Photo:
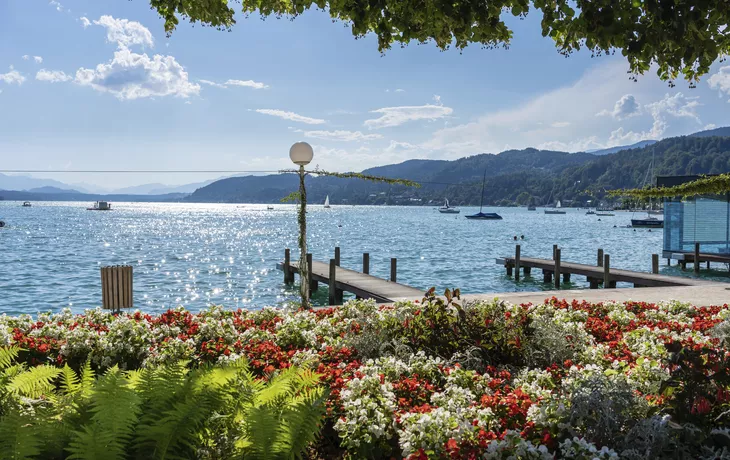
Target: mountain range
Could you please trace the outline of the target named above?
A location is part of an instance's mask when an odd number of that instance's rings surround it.
[[[479,154],[451,161],[418,159],[366,169],[365,174],[413,180],[423,185],[418,188],[331,177],[306,177],[309,202],[322,202],[328,194],[332,204],[437,204],[448,198],[453,205],[479,204],[483,173],[488,172],[483,201],[490,205],[549,204],[561,199],[566,204],[574,201],[578,204],[608,200],[605,190],[644,186],[655,175],[676,175],[722,173],[730,171],[730,126],[658,141],[646,140],[635,144],[587,152],[571,153],[536,149],[510,150],[495,154]],[[87,189],[68,185],[54,180],[0,174],[0,195],[7,199],[30,200],[71,200],[92,201],[102,199],[121,201],[171,201],[249,203],[276,203],[298,188],[298,178],[291,174],[233,177],[179,186],[166,186],[162,184],[147,184],[104,193],[89,193]]]

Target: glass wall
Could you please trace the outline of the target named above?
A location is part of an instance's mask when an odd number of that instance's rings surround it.
[[[730,254],[730,199],[726,196],[699,196],[694,198],[684,200],[676,199],[668,199],[664,201],[664,250],[680,252],[687,251],[693,251],[695,242],[701,243],[701,252]]]

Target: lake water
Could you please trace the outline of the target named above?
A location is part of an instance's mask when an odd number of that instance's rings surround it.
[[[274,268],[288,246],[296,259],[296,213],[293,205],[278,205],[270,212],[265,205],[124,203],[115,203],[111,212],[87,212],[88,203],[44,202],[25,209],[16,202],[0,202],[0,217],[8,225],[0,230],[0,313],[32,313],[69,307],[76,311],[101,305],[99,266],[129,264],[134,266],[135,307],[153,313],[181,304],[194,311],[215,303],[231,308],[259,308],[296,299],[298,287],[284,285],[282,273]],[[433,207],[324,207],[315,205],[308,208],[309,246],[315,260],[329,260],[335,246],[341,246],[343,267],[360,269],[363,251],[371,254],[371,274],[388,277],[391,257],[398,257],[398,281],[421,288],[460,287],[464,293],[476,293],[547,289],[538,270],[534,278],[515,283],[495,261],[497,257],[514,254],[513,235],[523,235],[522,256],[551,258],[553,244],[560,244],[564,261],[595,263],[597,247],[611,254],[613,267],[650,271],[652,253],[661,253],[662,232],[621,228],[630,223],[631,213],[617,212],[615,217],[588,216],[581,210],[569,209],[566,215],[544,215],[541,208],[532,213],[523,208],[488,208],[503,215],[503,221],[468,221],[464,215],[478,210],[464,207],[460,216],[439,214]],[[313,295],[315,303],[326,304],[326,287]],[[679,269],[662,264],[662,273],[679,274]],[[581,277],[575,277],[571,287],[588,287]]]

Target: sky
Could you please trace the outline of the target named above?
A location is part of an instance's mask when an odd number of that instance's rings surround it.
[[[552,41],[540,35],[539,15],[507,19],[516,34],[508,49],[488,50],[475,45],[463,50],[439,51],[434,44],[413,44],[379,53],[374,35],[355,41],[347,24],[332,21],[326,13],[312,10],[294,20],[240,16],[230,33],[183,22],[169,38],[164,34],[163,23],[145,0],[1,0],[0,5],[0,169],[79,170],[277,170],[291,166],[287,152],[292,143],[305,140],[314,146],[314,165],[333,171],[350,171],[417,158],[444,159],[530,147],[573,152],[629,144],[646,139],[659,139],[730,124],[730,63],[716,63],[694,89],[681,80],[672,88],[652,71],[632,82],[626,61],[619,55],[595,57],[585,50],[566,58],[557,52]],[[33,175],[107,189],[147,183],[181,184],[215,178],[222,174],[159,174],[37,173]]]

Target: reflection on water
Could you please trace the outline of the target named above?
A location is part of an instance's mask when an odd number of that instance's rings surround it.
[[[70,307],[77,311],[101,304],[99,266],[131,263],[134,267],[135,306],[151,313],[181,304],[194,310],[218,303],[230,308],[258,308],[265,305],[276,305],[296,298],[297,287],[283,285],[283,275],[274,268],[288,246],[296,258],[296,213],[292,205],[280,205],[268,211],[265,205],[114,203],[113,212],[86,212],[87,203],[36,203],[30,208],[22,208],[18,202],[0,202],[0,217],[9,225],[0,230],[0,313],[36,312]],[[595,263],[597,247],[610,253],[614,267],[650,271],[652,253],[661,253],[661,231],[634,230],[620,227],[630,223],[631,213],[617,213],[615,217],[586,216],[583,211],[569,209],[567,215],[549,215],[513,208],[499,209],[503,221],[468,221],[462,216],[473,211],[465,207],[459,216],[440,214],[432,207],[333,207],[311,206],[308,214],[310,251],[317,260],[329,260],[336,245],[342,248],[342,266],[360,269],[363,251],[371,254],[371,274],[385,278],[389,273],[389,258],[398,257],[398,281],[419,287],[459,287],[466,293],[544,289],[540,274],[516,284],[495,263],[495,258],[514,253],[513,235],[525,235],[521,242],[523,257],[551,257],[553,244],[560,244],[564,261]],[[326,288],[313,296],[320,303],[327,302]],[[575,279],[573,287],[585,287],[582,279]],[[662,267],[669,274],[678,274],[678,269]]]

